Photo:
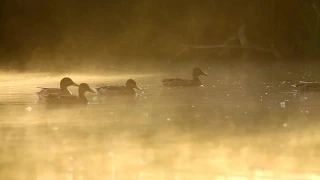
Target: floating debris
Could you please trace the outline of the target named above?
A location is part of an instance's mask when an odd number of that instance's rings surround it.
[[[286,104],[285,106],[285,102],[280,102],[280,104],[281,108],[285,108]]]

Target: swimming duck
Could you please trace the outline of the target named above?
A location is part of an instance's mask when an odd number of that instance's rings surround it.
[[[293,85],[290,86],[292,86],[296,88],[297,88],[298,92],[308,93],[309,92],[313,92],[320,91],[320,83],[316,82],[310,82],[298,81],[300,82]]]
[[[191,80],[178,78],[164,79],[161,81],[164,86],[176,87],[181,86],[201,86],[202,84],[202,83],[199,78],[200,75],[208,76],[208,74],[202,71],[200,68],[197,67],[193,69],[193,79]]]
[[[45,99],[49,94],[53,94],[66,95],[72,95],[72,94],[67,88],[70,86],[80,86],[74,82],[68,77],[64,77],[60,82],[60,88],[49,88],[37,87],[42,89],[40,90],[42,91],[35,93],[38,95],[39,99]]]
[[[136,81],[135,81],[132,79],[127,80],[127,81],[125,86],[112,85],[102,86],[95,89],[98,91],[98,96],[111,96],[132,95],[132,96],[136,95],[136,91],[134,89],[142,90],[142,89],[138,87]]]
[[[51,104],[87,104],[88,102],[87,98],[85,97],[85,93],[88,92],[95,93],[89,86],[89,85],[85,83],[81,83],[78,90],[79,96],[69,95],[56,93],[52,93],[46,96],[46,101]]]

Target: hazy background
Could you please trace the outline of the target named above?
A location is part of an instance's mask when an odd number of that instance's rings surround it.
[[[111,1],[92,0],[88,1],[66,0],[2,0],[0,6],[0,175],[6,179],[90,179],[177,179],[278,179],[283,178],[319,179],[320,141],[319,128],[320,96],[316,94],[297,96],[290,85],[299,80],[316,81],[320,78],[319,64],[320,50],[320,2],[308,0],[246,0],[176,1],[170,0],[154,1]],[[87,82],[93,88],[103,84],[122,85],[130,78],[134,79],[143,90],[135,102],[114,101],[98,102],[95,94],[86,94],[90,103],[86,108],[70,107],[49,107],[37,101],[37,87],[58,87],[61,79],[66,76],[70,77],[77,83]],[[191,71],[196,66],[201,67],[210,76],[200,78],[205,87],[185,88],[164,88],[159,80],[172,77],[191,78]],[[234,48],[204,48],[199,45],[226,45]],[[77,95],[77,87],[69,87],[73,94]]]
[[[308,61],[315,60],[320,56],[320,2],[316,0],[244,0],[240,1],[230,0],[193,1],[189,0],[180,1],[162,0],[102,1],[98,0],[84,1],[70,0],[66,1],[56,0],[41,1],[37,0],[2,0],[0,8],[0,63],[3,69],[34,70],[65,70],[71,66],[78,67],[82,64],[91,64],[91,68],[98,67],[103,64],[105,68],[123,66],[134,63],[161,62],[180,60],[186,62],[194,60],[208,62],[234,59],[238,60],[243,51],[238,49],[230,50],[226,53],[218,53],[212,49],[189,51],[178,57],[175,55],[183,48],[181,44],[208,45],[214,45],[221,44],[236,33],[241,26],[245,24],[245,36],[251,44],[269,48],[272,43],[285,58],[276,60],[289,62],[300,60]],[[259,59],[275,60],[273,56],[267,53],[259,53],[254,50],[247,60],[252,61]],[[236,40],[231,44],[237,44]]]

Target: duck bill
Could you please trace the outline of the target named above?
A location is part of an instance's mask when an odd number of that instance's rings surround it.
[[[142,90],[142,89],[136,85],[135,88],[136,89],[140,90],[141,92]]]
[[[92,89],[90,88],[88,91],[88,92],[95,93],[97,93]]]
[[[201,73],[203,74],[201,75],[208,76],[208,74],[204,72]]]
[[[74,82],[73,86],[79,87],[79,85],[75,83]]]

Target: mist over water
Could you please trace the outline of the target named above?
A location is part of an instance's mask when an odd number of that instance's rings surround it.
[[[1,73],[0,78],[0,136],[1,140],[0,167],[1,178],[9,179],[139,179],[290,179],[294,178],[309,179],[319,179],[318,145],[320,138],[318,134],[318,104],[299,103],[288,83],[278,86],[284,78],[278,78],[274,81],[269,81],[257,72],[250,78],[239,70],[232,73],[221,68],[212,68],[207,66],[204,70],[208,73],[209,77],[200,77],[205,87],[179,88],[166,88],[159,83],[162,78],[173,77],[191,78],[191,68],[183,67],[161,73],[103,73],[69,73],[64,74],[42,73]],[[38,87],[58,87],[60,79],[66,76],[70,77],[77,83],[87,82],[92,89],[102,84],[113,84],[122,85],[130,78],[134,79],[142,89],[134,103],[123,100],[107,100],[100,103],[95,94],[86,93],[89,103],[88,107],[49,107],[45,104],[39,103],[36,94]],[[77,87],[68,87],[76,95]],[[286,102],[286,108],[281,108],[281,102]],[[317,99],[316,94],[310,98]]]
[[[320,78],[319,64],[320,50],[320,5],[318,1],[255,0],[239,1],[214,0],[210,1],[145,1],[77,1],[3,0],[0,9],[0,179],[19,180],[51,180],[134,179],[141,180],[150,179],[173,180],[192,179],[229,179],[320,179],[319,152],[320,137],[319,132],[319,93],[298,93],[291,85],[299,81],[317,82]],[[40,87],[58,87],[62,77],[69,77],[77,83],[88,83],[92,89],[102,85],[124,85],[128,79],[134,79],[142,89],[135,100],[123,98],[108,98],[104,100],[91,93],[86,94],[89,101],[88,106],[66,105],[49,105],[39,101],[36,93]],[[164,78],[192,78],[191,70],[198,66],[210,76],[200,77],[204,87],[169,88],[162,86],[160,81]],[[73,94],[78,94],[78,87],[69,87]]]

